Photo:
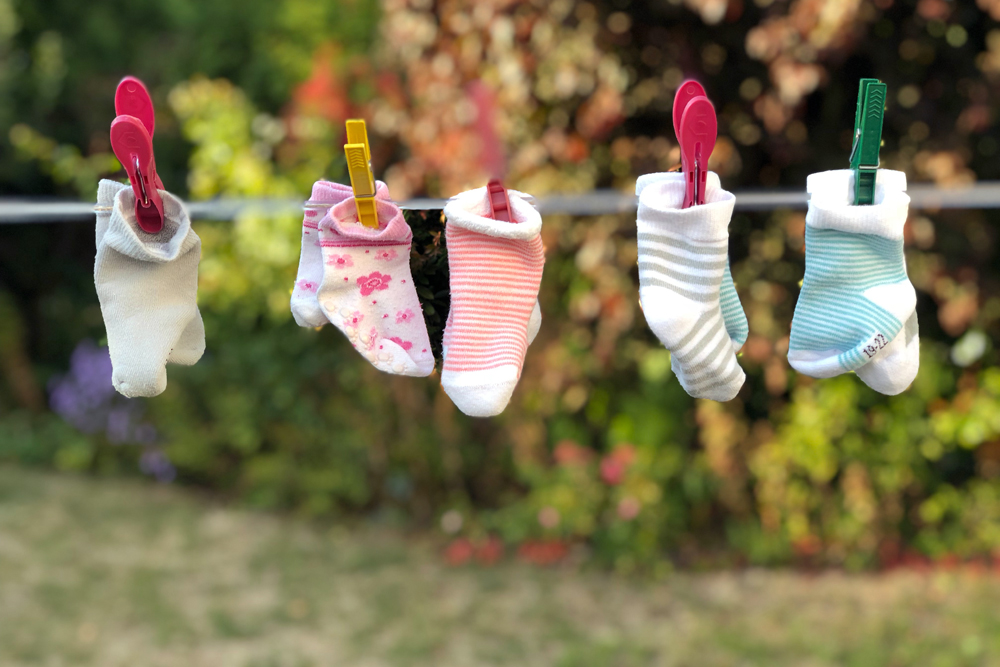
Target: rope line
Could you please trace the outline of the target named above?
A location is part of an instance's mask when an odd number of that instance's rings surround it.
[[[953,209],[1000,209],[1000,181],[990,181],[957,188],[942,188],[928,184],[913,184],[908,189],[912,208],[924,210]],[[0,198],[0,224],[20,224],[92,221],[97,208],[93,203],[63,200]],[[289,199],[247,198],[225,198],[185,203],[192,220],[232,221],[246,213],[269,216],[297,213],[306,208],[320,208],[315,203]],[[536,204],[542,214],[563,214],[575,216],[588,216],[634,212],[637,208],[637,198],[632,194],[609,189],[576,194],[559,194],[539,197]],[[804,209],[807,205],[807,193],[795,190],[748,190],[735,192],[737,211],[768,211],[780,209]],[[420,198],[398,203],[401,208],[407,210],[442,210],[448,200]]]

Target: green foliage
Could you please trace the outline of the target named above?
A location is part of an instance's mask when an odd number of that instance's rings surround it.
[[[450,292],[448,278],[448,259],[444,236],[444,224],[442,211],[405,211],[405,218],[413,231],[410,266],[418,296],[422,305],[424,318],[435,358],[441,360],[441,343],[450,305]]]
[[[735,215],[731,228],[733,271],[752,332],[740,360],[749,378],[738,399],[726,405],[691,400],[670,374],[670,358],[646,327],[636,299],[635,218],[545,216],[547,262],[540,300],[545,319],[511,404],[501,417],[480,421],[460,415],[436,382],[377,373],[333,328],[296,328],[287,307],[300,247],[300,217],[256,210],[231,223],[196,222],[203,244],[199,298],[209,350],[194,368],[170,367],[168,391],[144,405],[162,447],[185,483],[211,488],[255,507],[285,508],[315,516],[363,513],[430,526],[478,539],[493,533],[512,544],[541,540],[586,545],[598,562],[624,571],[665,568],[664,555],[683,565],[799,562],[860,568],[894,561],[915,550],[929,557],[1000,555],[1000,375],[996,342],[1000,335],[995,212],[920,212],[907,227],[907,263],[919,296],[922,348],[921,374],[911,389],[897,397],[879,396],[850,375],[818,382],[792,373],[785,362],[788,328],[803,268],[801,211]],[[634,20],[629,43],[615,3],[524,3],[496,20],[497,43],[483,50],[461,26],[480,20],[442,6],[440,20],[407,4],[382,18],[396,41],[376,40],[376,3],[253,0],[248,3],[144,2],[113,12],[107,3],[44,2],[17,8],[0,0],[0,52],[28,57],[31,67],[0,72],[0,116],[16,121],[7,137],[18,150],[0,159],[3,187],[25,193],[75,191],[90,198],[96,179],[115,169],[105,141],[115,81],[128,70],[151,83],[158,111],[157,160],[166,184],[193,197],[306,197],[314,179],[344,179],[340,114],[369,113],[379,176],[419,191],[461,182],[482,168],[477,152],[465,150],[472,129],[451,127],[438,116],[468,107],[464,77],[516,82],[502,91],[526,103],[499,108],[517,187],[572,192],[610,183],[627,187],[637,174],[671,167],[669,100],[684,63],[700,63],[720,115],[721,140],[714,159],[728,186],[801,182],[806,173],[847,163],[835,127],[850,130],[857,76],[878,65],[893,90],[915,86],[887,112],[885,163],[947,183],[961,183],[986,163],[989,135],[966,147],[969,132],[987,133],[980,108],[992,93],[974,79],[992,72],[984,29],[956,8],[953,26],[968,25],[967,45],[901,2],[880,16],[874,8],[803,38],[833,41],[786,54],[760,49],[759,59],[812,71],[812,59],[847,58],[850,76],[834,76],[818,91],[766,88],[767,67],[738,55],[771,27],[805,25],[782,13],[811,12],[808,2],[775,6],[773,22],[754,6],[710,29],[694,13],[661,3],[637,3],[671,27]],[[41,389],[80,340],[104,336],[90,278],[93,255],[91,228],[0,228],[0,459],[100,472],[134,468],[137,450],[80,435],[41,409]],[[439,212],[406,213],[415,234],[411,266],[436,356],[449,306],[447,255]],[[894,38],[857,42],[829,37],[872,26]],[[956,92],[939,85],[950,61],[964,69]],[[358,56],[379,49],[390,70]],[[921,101],[921,91],[941,97],[933,109]]]

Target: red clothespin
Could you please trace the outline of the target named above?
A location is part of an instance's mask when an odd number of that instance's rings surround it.
[[[115,108],[116,116],[128,115],[134,117],[140,121],[152,139],[155,131],[155,112],[152,100],[145,85],[137,78],[130,76],[125,76],[118,85],[115,97]],[[156,177],[156,188],[165,189],[157,174]]]
[[[493,220],[508,222],[515,222],[512,217],[510,204],[507,192],[500,180],[494,178],[489,181],[487,187],[487,192],[490,209],[490,216]]]
[[[704,204],[708,170],[707,163],[716,143],[718,126],[714,107],[705,94],[704,88],[695,81],[689,80],[682,83],[675,96],[673,108],[673,125],[681,150],[682,168],[686,182],[685,195],[682,208]]]
[[[135,210],[137,222],[142,230],[149,233],[159,233],[163,227],[163,203],[158,191],[164,187],[157,174],[151,136],[154,126],[154,117],[152,103],[144,86],[136,79],[127,76],[119,85],[116,95],[116,111],[118,115],[111,125],[110,138],[113,151],[127,173],[136,199]]]

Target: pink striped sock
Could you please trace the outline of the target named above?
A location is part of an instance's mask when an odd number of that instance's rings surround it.
[[[496,221],[484,216],[488,209],[485,187],[454,197],[445,208],[451,291],[451,308],[445,333],[447,348],[442,375],[443,388],[459,409],[469,416],[485,417],[500,414],[507,405],[519,379],[529,339],[529,323],[536,305],[544,264],[544,250],[540,236],[541,218],[537,211],[518,194],[510,190],[509,198],[516,223]]]

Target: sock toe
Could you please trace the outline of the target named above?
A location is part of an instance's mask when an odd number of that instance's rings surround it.
[[[508,404],[518,383],[519,369],[512,366],[505,366],[500,368],[478,371],[455,372],[446,370],[442,373],[442,386],[455,405],[466,415],[474,417],[491,417],[501,414]]]
[[[153,397],[160,395],[165,391],[167,384],[167,374],[164,366],[143,368],[139,367],[132,367],[129,372],[114,372],[112,380],[114,386],[117,391],[128,398]]]

